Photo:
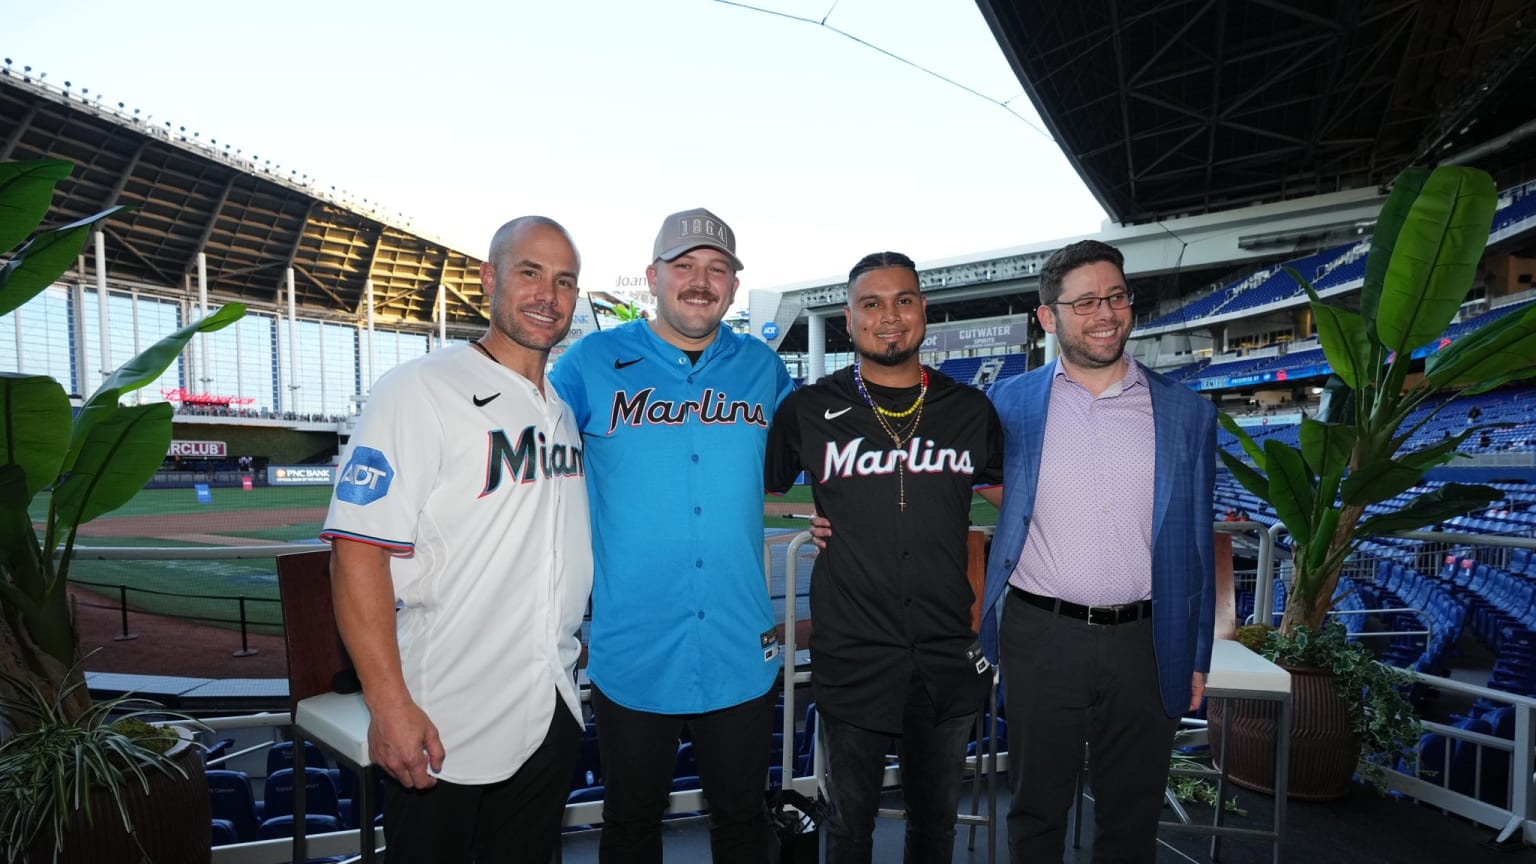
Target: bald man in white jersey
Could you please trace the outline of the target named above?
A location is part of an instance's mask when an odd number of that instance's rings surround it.
[[[549,351],[569,330],[577,294],[578,254],[563,227],[541,216],[507,222],[496,234],[480,274],[492,316],[486,334],[468,345],[450,346],[398,367],[379,380],[353,435],[321,537],[333,543],[332,576],[338,625],[358,672],[370,713],[369,756],[391,777],[385,792],[385,829],[390,863],[548,861],[558,843],[563,807],[579,745],[581,712],[573,675],[593,570],[581,434],[543,374]]]

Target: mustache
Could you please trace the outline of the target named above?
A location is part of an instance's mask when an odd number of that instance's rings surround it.
[[[697,299],[704,299],[713,302],[719,300],[719,295],[712,291],[695,289],[693,290],[688,290],[678,293],[679,300]]]

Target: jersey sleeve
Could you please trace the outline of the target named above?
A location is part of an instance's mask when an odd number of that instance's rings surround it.
[[[582,344],[583,340],[578,340],[556,362],[548,374],[548,379],[566,405],[576,423],[578,429],[585,429],[590,416],[590,408],[581,370],[582,358],[587,352]]]
[[[788,372],[783,360],[775,353],[773,366],[775,370],[775,407],[782,405],[794,390],[794,383]]]
[[[444,449],[438,412],[426,404],[430,397],[415,368],[405,368],[378,381],[345,450],[343,462],[320,538],[328,542],[343,539],[384,547],[399,556],[413,555],[419,524],[419,514],[437,476]]]
[[[984,411],[983,418],[986,426],[985,441],[985,455],[980,468],[974,478],[974,485],[982,487],[996,486],[1003,482],[1004,470],[1004,434],[998,413],[990,400],[985,399],[981,401]]]
[[[801,471],[800,456],[801,439],[798,406],[803,399],[802,394],[795,391],[782,400],[774,415],[768,432],[764,463],[764,487],[769,492],[782,494],[790,488]]]

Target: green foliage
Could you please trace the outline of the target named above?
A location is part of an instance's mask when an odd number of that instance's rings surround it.
[[[112,373],[74,416],[64,387],[48,377],[0,373],[0,630],[21,656],[0,659],[0,666],[44,693],[56,693],[66,715],[83,716],[89,704],[78,662],[79,647],[64,588],[79,525],[119,507],[141,490],[164,458],[172,431],[169,405],[121,406],[120,398],[154,380],[173,363],[195,334],[217,330],[239,319],[245,311],[241,304],[231,304],[159,341]],[[95,223],[122,208],[114,208],[58,228],[38,230],[0,266],[0,315],[17,309],[52,284],[73,264]],[[0,165],[0,237],[6,250],[35,229],[45,216],[54,185],[69,174],[70,164],[54,159]],[[10,716],[20,690],[0,686],[11,697],[5,716],[22,732],[40,718]],[[34,501],[48,487],[52,488],[40,538],[32,514]]]
[[[117,818],[132,832],[123,796],[132,783],[147,788],[149,772],[186,777],[185,771],[165,754],[179,738],[164,728],[148,725],[146,718],[191,720],[183,715],[167,713],[151,702],[125,697],[94,703],[84,714],[75,717],[67,705],[73,689],[85,686],[79,681],[52,698],[34,683],[0,673],[17,697],[0,696],[0,709],[10,718],[27,718],[27,729],[0,743],[0,846],[9,862],[25,860],[28,850],[41,841],[43,848],[62,849],[71,827],[81,820],[88,824],[103,815],[92,811],[92,791],[104,790],[117,809]]]
[[[1385,769],[1401,760],[1411,768],[1417,761],[1417,745],[1423,731],[1412,706],[1405,694],[1413,679],[1406,673],[1380,663],[1361,643],[1348,641],[1342,624],[1332,621],[1319,630],[1302,624],[1289,634],[1269,628],[1258,652],[1272,662],[1286,666],[1324,669],[1333,672],[1336,691],[1348,704],[1354,732],[1360,743],[1360,754],[1366,777],[1381,791],[1385,791]]]
[[[1404,428],[1408,418],[1430,398],[1478,392],[1536,374],[1536,308],[1512,315],[1452,342],[1431,356],[1419,381],[1407,386],[1412,351],[1439,338],[1469,294],[1493,217],[1497,194],[1490,176],[1470,167],[1444,166],[1431,170],[1415,168],[1400,175],[1376,222],[1358,312],[1324,302],[1300,274],[1287,270],[1309,294],[1319,341],[1335,374],[1329,381],[1329,414],[1302,422],[1299,448],[1268,439],[1261,448],[1231,417],[1222,416],[1222,426],[1238,438],[1239,448],[1220,457],[1244,489],[1270,504],[1290,534],[1293,550],[1293,581],[1281,629],[1291,635],[1302,625],[1316,630],[1325,622],[1344,562],[1364,536],[1418,528],[1486,505],[1501,494],[1487,486],[1454,484],[1423,494],[1392,512],[1367,516],[1367,508],[1420,486],[1428,470],[1457,458],[1455,449],[1473,430],[1410,452],[1403,447],[1417,427]]]

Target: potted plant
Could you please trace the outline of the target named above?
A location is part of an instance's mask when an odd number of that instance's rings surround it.
[[[230,304],[164,338],[108,376],[76,413],[63,386],[50,377],[0,372],[0,674],[0,740],[9,761],[31,742],[61,739],[34,734],[43,729],[63,730],[65,735],[102,737],[102,708],[93,707],[85,684],[78,634],[72,620],[66,585],[79,525],[126,504],[149,480],[167,452],[172,432],[172,407],[167,403],[121,406],[120,397],[158,378],[196,333],[218,330],[245,314],[242,304]],[[61,159],[0,164],[0,250],[13,250],[0,269],[0,315],[10,313],[54,283],[76,259],[94,224],[120,207],[57,228],[35,231],[46,215],[55,185],[74,167]],[[144,765],[166,769],[169,763],[144,755],[149,751],[109,736],[104,739],[118,753],[113,769],[133,775],[133,781],[105,787],[121,807],[121,794],[139,788]],[[52,806],[71,808],[68,823],[79,829],[92,820],[84,797],[57,795]],[[72,785],[73,777],[39,774],[37,782]],[[33,506],[49,490],[40,526],[34,524]],[[13,848],[18,838],[6,834],[6,845]],[[80,788],[102,785],[87,780]]]
[[[210,840],[202,825],[207,824],[209,805],[200,749],[191,745],[190,731],[162,724],[173,716],[147,700],[124,697],[92,703],[82,716],[72,716],[64,706],[72,695],[67,690],[51,700],[35,684],[11,678],[7,681],[20,697],[0,696],[0,711],[28,721],[28,729],[0,742],[0,846],[7,862],[207,861]]]
[[[1451,483],[1418,494],[1404,506],[1374,514],[1369,508],[1421,486],[1428,470],[1456,459],[1456,447],[1479,427],[1409,450],[1405,446],[1420,427],[1459,395],[1481,393],[1536,374],[1536,305],[1508,316],[1448,343],[1434,344],[1420,375],[1412,375],[1413,351],[1438,341],[1472,288],[1496,206],[1496,189],[1487,173],[1468,167],[1442,166],[1434,169],[1412,168],[1399,175],[1379,215],[1371,243],[1357,310],[1323,302],[1304,277],[1289,271],[1309,295],[1320,344],[1333,371],[1322,410],[1301,422],[1298,448],[1270,438],[1260,445],[1224,413],[1219,422],[1236,437],[1247,460],[1225,450],[1219,454],[1235,478],[1252,494],[1268,503],[1291,537],[1292,579],[1280,628],[1259,647],[1269,658],[1334,673],[1332,684],[1357,735],[1351,756],[1359,758],[1410,756],[1417,731],[1391,680],[1360,664],[1367,651],[1324,629],[1344,564],[1365,538],[1424,526],[1486,505],[1501,494],[1488,486]],[[1293,738],[1293,758],[1305,756],[1302,740]],[[1356,758],[1343,771],[1346,784]]]

